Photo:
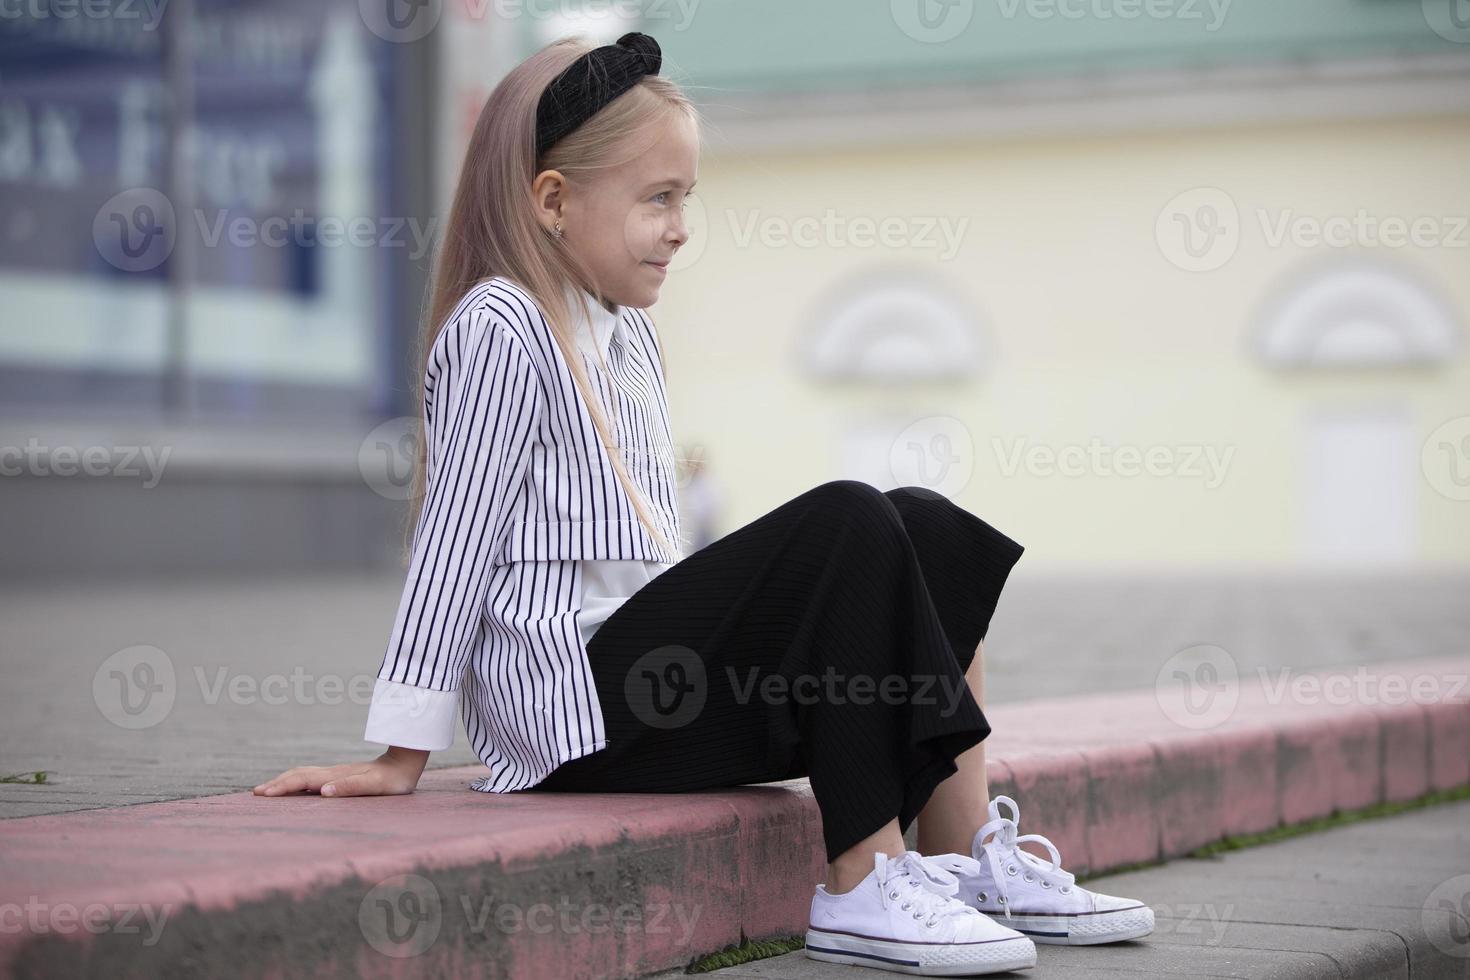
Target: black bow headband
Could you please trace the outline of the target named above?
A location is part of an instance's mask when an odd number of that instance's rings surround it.
[[[550,83],[539,100],[536,123],[536,151],[538,159],[554,144],[580,126],[614,99],[628,91],[646,74],[657,75],[661,67],[661,49],[654,37],[638,32],[630,32],[619,38],[615,44],[599,47],[581,56]]]

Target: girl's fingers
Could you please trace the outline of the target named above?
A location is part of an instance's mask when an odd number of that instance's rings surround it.
[[[303,767],[290,770],[255,788],[259,795],[277,795],[309,789],[317,789],[324,780],[324,771],[317,767]]]
[[[326,796],[376,795],[381,792],[379,771],[371,764],[346,764],[332,767],[297,767],[259,785],[252,790],[256,795],[275,796],[307,790]]]
[[[325,782],[321,788],[322,795],[327,796],[343,797],[365,795],[378,795],[377,778],[372,772],[358,772],[336,777]]]

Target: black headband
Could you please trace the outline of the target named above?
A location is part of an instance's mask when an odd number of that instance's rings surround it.
[[[619,38],[616,44],[599,47],[581,56],[551,82],[543,93],[538,104],[536,124],[536,153],[538,159],[554,144],[580,126],[614,99],[628,91],[646,74],[657,75],[661,67],[661,49],[654,37],[638,32],[630,32]]]

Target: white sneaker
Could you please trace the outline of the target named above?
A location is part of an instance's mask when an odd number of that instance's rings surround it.
[[[1002,926],[955,897],[960,881],[911,849],[892,859],[882,852],[875,853],[874,870],[850,891],[834,895],[819,883],[812,902],[805,949],[813,959],[929,976],[967,975],[1007,971],[1036,965],[1036,950],[1032,941],[1016,930]]]
[[[1042,835],[1017,836],[1018,806],[1011,798],[1001,795],[989,803],[990,820],[975,834],[971,856],[947,854],[927,858],[960,879],[960,898],[981,912],[1004,917],[1004,922],[1039,943],[1074,945],[1105,943],[1136,938],[1149,934],[1154,928],[1154,911],[1139,901],[1099,893],[1074,885],[1074,875],[1062,869],[1058,849]],[[1018,847],[1018,843],[1032,840],[1045,846],[1052,859],[1050,863]],[[999,806],[1005,802],[1013,817],[1001,817]],[[982,846],[981,840],[994,831],[994,838]]]

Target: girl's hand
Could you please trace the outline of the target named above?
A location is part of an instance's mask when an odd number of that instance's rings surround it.
[[[415,789],[429,756],[429,751],[392,746],[376,759],[365,763],[349,763],[326,767],[305,766],[291,769],[255,787],[253,793],[262,796],[277,796],[303,791],[329,796],[400,795],[410,793]]]

